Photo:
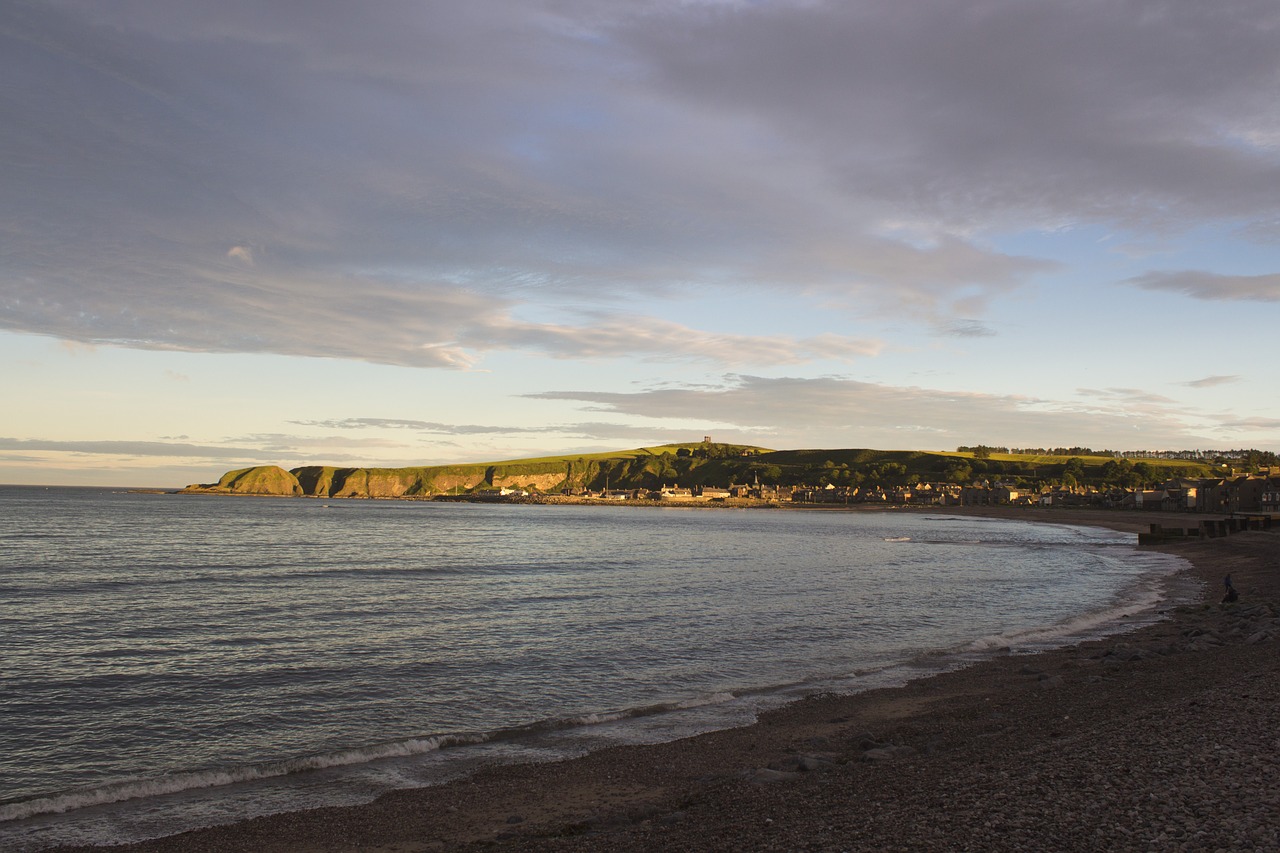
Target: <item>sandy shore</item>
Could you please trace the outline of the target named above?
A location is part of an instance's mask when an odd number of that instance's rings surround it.
[[[660,745],[614,748],[562,763],[494,768],[450,785],[389,794],[364,807],[320,809],[247,821],[122,848],[137,851],[368,851],[507,850],[516,851],[785,850],[790,851],[1279,850],[1280,837],[1280,530],[1165,546],[1193,563],[1191,573],[1205,582],[1204,603],[1173,609],[1166,621],[1119,636],[1032,656],[1008,655],[894,688],[855,695],[815,697],[764,715],[757,724]],[[1161,516],[1078,511],[1016,511],[1010,517],[1049,522],[1092,524],[1136,532]],[[1230,571],[1242,596],[1236,605],[1218,605],[1222,578]],[[1191,526],[1195,516],[1167,517]]]

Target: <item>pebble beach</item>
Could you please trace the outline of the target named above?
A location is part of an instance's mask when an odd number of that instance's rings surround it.
[[[1202,601],[1169,608],[1160,622],[1125,633],[1033,655],[1007,654],[897,687],[852,695],[819,695],[762,715],[756,724],[657,745],[616,747],[558,763],[493,767],[447,785],[390,793],[367,805],[277,815],[112,849],[135,851],[274,851],[284,853],[332,851],[643,851],[662,850],[787,851],[919,851],[1278,850],[1280,833],[1280,533],[1272,530],[1160,546],[1190,561],[1192,577],[1203,583]],[[1097,525],[1136,533],[1154,522],[1194,524],[1195,516],[1073,511],[1023,513],[1036,521]],[[1223,577],[1230,572],[1240,596],[1234,604],[1220,604]]]

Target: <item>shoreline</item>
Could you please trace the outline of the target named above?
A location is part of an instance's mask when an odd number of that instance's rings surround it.
[[[1205,582],[1205,603],[1179,608],[1167,619],[1131,632],[1029,655],[999,656],[893,687],[854,694],[811,697],[762,714],[755,724],[661,744],[614,747],[562,762],[494,767],[445,785],[387,793],[370,804],[279,814],[114,848],[58,848],[65,850],[193,851],[448,850],[888,849],[1195,849],[1277,847],[1280,810],[1280,766],[1273,733],[1280,729],[1280,666],[1276,659],[1280,535],[1252,532],[1150,549],[1186,557],[1189,575]],[[982,507],[921,509],[932,514],[989,516],[1140,532],[1163,515],[1075,510],[1033,512]],[[1215,593],[1230,570],[1242,595],[1239,604],[1219,607]]]

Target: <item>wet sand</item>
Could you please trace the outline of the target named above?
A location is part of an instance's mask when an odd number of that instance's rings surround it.
[[[1162,622],[1124,634],[1035,655],[1006,655],[900,686],[855,695],[814,697],[768,713],[753,725],[657,745],[614,748],[558,763],[495,767],[443,786],[391,793],[366,806],[320,809],[261,818],[120,848],[135,851],[377,851],[381,853],[448,850],[571,851],[730,850],[751,851],[1278,850],[1280,841],[1280,530],[1161,546],[1191,561],[1190,574],[1205,583],[1202,603],[1172,608]],[[1199,516],[984,508],[966,513],[1100,526],[1137,533],[1152,522],[1194,526]],[[1241,594],[1236,605],[1219,605],[1222,577],[1230,571]]]

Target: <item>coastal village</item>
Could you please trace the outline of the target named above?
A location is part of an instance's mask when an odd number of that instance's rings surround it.
[[[587,457],[566,457],[468,465],[393,469],[306,466],[289,471],[270,465],[227,472],[217,484],[195,484],[182,491],[204,493],[485,502],[563,503],[642,503],[651,505],[867,507],[1042,507],[1233,515],[1270,514],[1280,511],[1280,464],[1274,454],[1259,451],[1113,452],[1082,448],[1022,449],[963,447],[954,452],[839,450],[768,451],[761,448],[714,443],[708,436],[702,442],[646,448]]]
[[[1022,489],[1011,483],[982,480],[966,486],[945,482],[923,482],[901,486],[794,486],[743,484],[724,487],[670,485],[656,490],[630,489],[573,490],[562,493],[563,497],[602,501],[645,501],[679,503],[704,503],[733,501],[841,505],[868,504],[907,506],[979,506],[1064,507],[1237,514],[1280,512],[1280,469],[1265,469],[1260,473],[1196,479],[1173,478],[1151,489],[1055,485],[1039,491]],[[468,497],[484,500],[519,500],[539,497],[524,488],[480,489]]]
[[[872,484],[841,484],[824,479],[819,485],[782,485],[761,483],[758,474],[753,482],[721,486],[697,485],[682,487],[674,483],[656,488],[590,488],[564,489],[556,496],[514,486],[476,489],[467,497],[483,500],[525,500],[555,497],[588,501],[643,501],[663,503],[744,503],[939,507],[972,506],[1051,507],[1224,514],[1267,514],[1280,512],[1280,466],[1268,465],[1241,472],[1230,466],[1241,460],[1239,452],[1210,451],[1217,460],[1233,459],[1217,477],[1171,476],[1160,481],[1126,485],[1093,485],[1086,483],[1085,467],[1076,456],[1064,464],[1060,480],[1033,486],[999,478],[933,481],[922,479],[900,485]],[[1189,451],[1178,453],[1137,452],[1115,455],[1116,461],[1129,466],[1128,457],[1205,460],[1206,453]],[[989,448],[959,448],[981,458],[990,456]],[[714,447],[709,436],[703,439],[704,447]],[[751,456],[755,450],[742,450],[740,455]],[[1156,470],[1146,466],[1142,473],[1150,474]],[[1067,450],[1091,453],[1082,447]]]

